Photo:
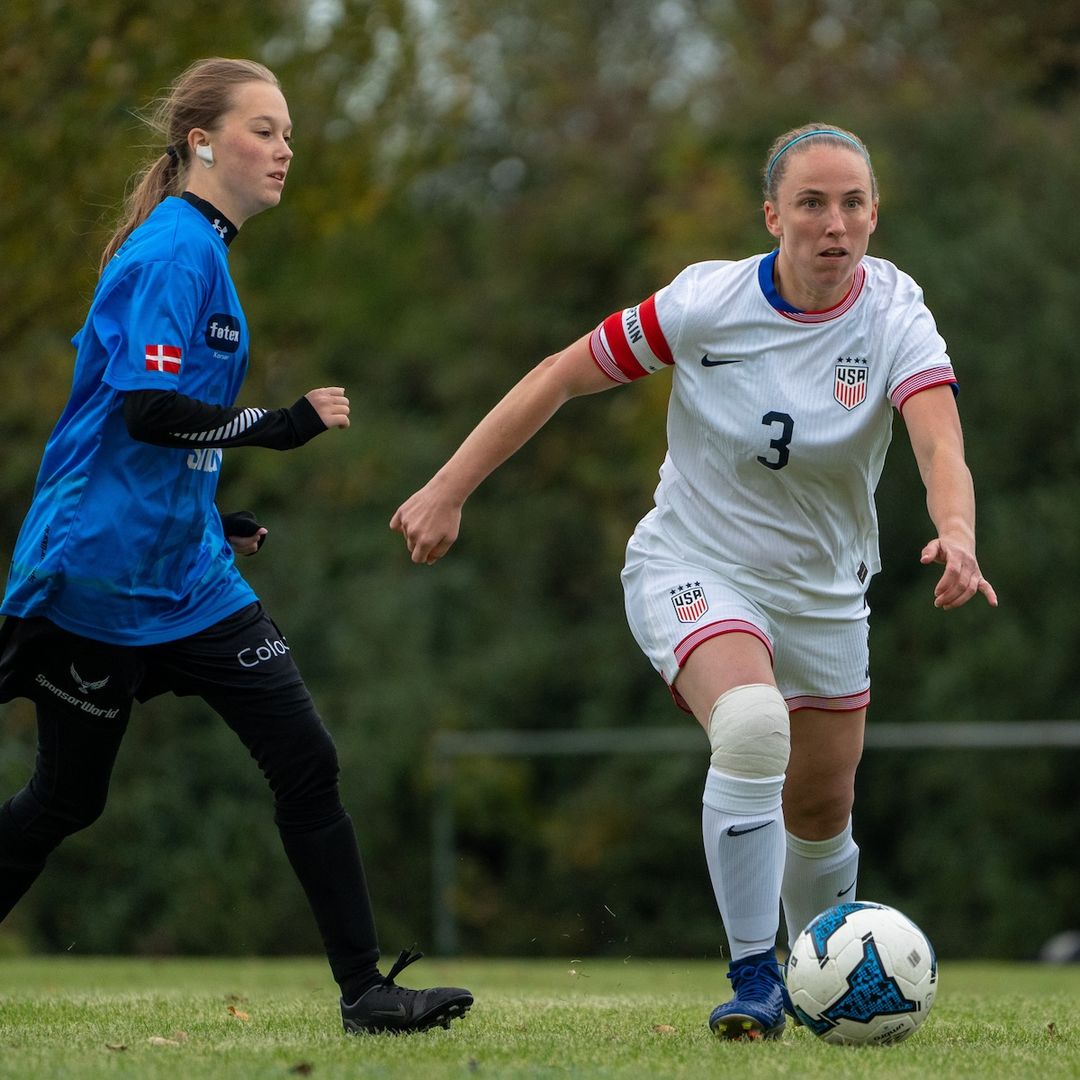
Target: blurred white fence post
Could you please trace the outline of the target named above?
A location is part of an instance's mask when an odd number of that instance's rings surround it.
[[[460,948],[457,921],[456,829],[454,811],[455,761],[468,757],[522,757],[692,753],[705,755],[708,748],[704,731],[689,722],[683,726],[593,729],[448,731],[436,732],[432,744],[434,785],[432,832],[432,909],[435,952],[440,955],[456,955]],[[865,749],[961,748],[966,749],[1080,747],[1080,720],[1014,722],[867,724]]]

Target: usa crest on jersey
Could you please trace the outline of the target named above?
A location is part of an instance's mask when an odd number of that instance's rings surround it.
[[[684,623],[693,623],[700,619],[708,610],[708,603],[703,589],[698,583],[673,588],[671,597],[677,619]]]
[[[835,372],[834,393],[835,400],[847,410],[853,409],[865,400],[868,376],[868,365],[865,357],[843,357],[838,359]]]

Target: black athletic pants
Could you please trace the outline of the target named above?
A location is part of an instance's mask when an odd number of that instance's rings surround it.
[[[104,810],[113,764],[128,723],[133,699],[144,700],[165,692],[202,697],[240,738],[267,778],[274,797],[275,819],[285,851],[312,907],[335,979],[352,992],[375,976],[379,950],[364,873],[352,824],[339,799],[337,753],[280,631],[257,603],[190,637],[153,646],[121,647],[78,637],[41,618],[7,619],[0,631],[0,702],[24,695],[36,702],[39,734],[35,770],[27,785],[0,807],[0,922],[41,873],[48,856],[66,836],[90,825]]]

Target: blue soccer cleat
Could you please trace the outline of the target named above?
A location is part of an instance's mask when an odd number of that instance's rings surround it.
[[[716,1007],[710,1016],[709,1024],[712,1031],[720,1038],[737,1040],[774,1039],[780,1037],[785,1027],[785,993],[774,949],[730,962],[728,975],[735,995],[731,1000]]]

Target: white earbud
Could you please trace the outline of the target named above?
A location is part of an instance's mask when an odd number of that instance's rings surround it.
[[[200,145],[195,148],[195,154],[200,160],[204,167],[208,169],[213,167],[214,163],[214,157],[212,147],[208,145]]]

